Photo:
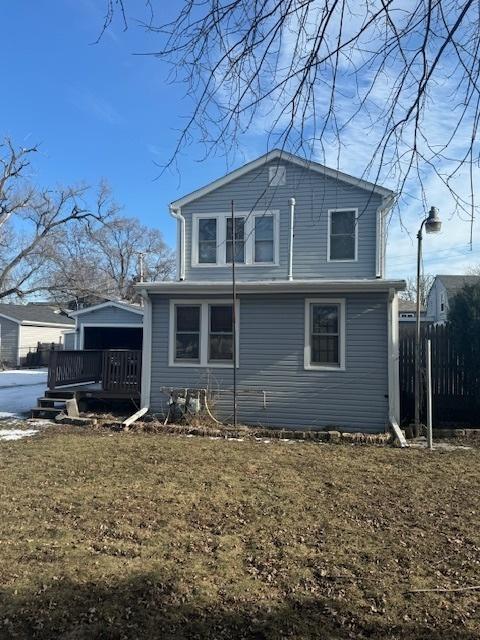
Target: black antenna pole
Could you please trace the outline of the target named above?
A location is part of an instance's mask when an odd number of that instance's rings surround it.
[[[236,235],[234,209],[234,202],[232,199],[231,204],[232,239],[232,297],[233,301],[232,310],[232,320],[233,342],[232,348],[233,362],[233,425],[235,429],[237,426],[237,399],[236,376],[236,363],[237,359],[236,340],[236,287],[235,270],[236,248]]]

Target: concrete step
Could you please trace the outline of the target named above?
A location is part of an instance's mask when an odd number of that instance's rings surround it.
[[[31,418],[54,418],[58,415],[64,411],[64,409],[56,407],[36,407],[31,410]]]

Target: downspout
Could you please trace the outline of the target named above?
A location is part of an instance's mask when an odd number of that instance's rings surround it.
[[[293,253],[294,231],[295,207],[296,202],[294,198],[290,198],[289,202],[290,206],[290,231],[289,254],[288,278],[289,282],[293,280]]]
[[[152,349],[152,302],[146,289],[141,289],[140,294],[144,302],[143,311],[144,311],[143,320],[142,364],[141,379],[141,408],[148,410],[150,403],[151,383]]]
[[[169,208],[171,214],[176,220],[180,222],[180,242],[178,247],[180,255],[179,256],[178,263],[177,276],[178,280],[183,281],[185,278],[185,219],[181,213],[181,208],[174,208],[171,204]]]
[[[409,446],[399,425],[400,402],[399,395],[399,386],[398,369],[399,365],[398,342],[398,297],[394,289],[390,289],[388,299],[388,403],[389,423],[394,436],[395,443],[401,448],[405,448]]]

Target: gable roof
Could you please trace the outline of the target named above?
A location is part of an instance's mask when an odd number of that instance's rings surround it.
[[[457,293],[466,285],[471,285],[475,284],[480,283],[480,276],[472,275],[437,275],[436,278],[442,282],[446,289],[448,297],[454,296]]]
[[[399,312],[412,312],[416,313],[416,303],[415,301],[407,300],[400,298],[399,297],[398,304]],[[422,314],[425,310],[425,309],[422,305],[420,311]]]
[[[50,307],[31,303],[25,305],[19,304],[6,304],[0,304],[0,316],[4,317],[20,324],[41,325],[57,325],[72,326],[73,322],[70,318],[55,311]]]
[[[137,305],[125,302],[115,301],[107,301],[102,303],[81,309],[77,311],[70,312],[69,315],[72,317],[76,317],[80,315],[108,307],[117,307],[117,308],[133,312],[143,316],[143,309]]]
[[[372,183],[355,177],[313,161],[305,159],[280,149],[275,149],[267,153],[201,188],[194,191],[172,202],[170,206],[174,209],[179,208],[227,184],[253,170],[258,169],[272,160],[277,160],[289,162],[321,174],[346,183],[369,192],[373,192],[385,197],[392,197],[395,195],[393,191]]]

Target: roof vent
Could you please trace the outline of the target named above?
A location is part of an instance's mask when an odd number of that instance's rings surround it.
[[[269,167],[269,186],[277,187],[278,186],[282,186],[286,185],[286,166],[282,165],[274,165]]]

